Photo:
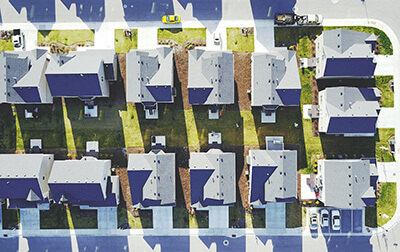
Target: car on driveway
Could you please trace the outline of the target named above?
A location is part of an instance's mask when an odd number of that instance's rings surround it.
[[[322,209],[320,213],[320,218],[321,216],[320,223],[321,227],[328,227],[329,225],[329,213],[327,209]]]
[[[24,51],[25,49],[25,35],[19,30],[21,29],[14,29],[12,39],[15,52],[16,51]]]
[[[287,13],[276,13],[274,17],[274,24],[279,25],[292,25],[296,23],[297,19],[295,14]]]
[[[213,37],[214,45],[220,45],[221,43],[221,34],[219,33],[213,33]]]
[[[310,214],[310,229],[312,230],[316,230],[318,227],[318,214],[315,212],[314,212]]]
[[[332,210],[331,213],[332,229],[335,230],[340,230],[341,225],[340,222],[340,214],[339,210]]]
[[[168,24],[176,23],[180,23],[181,21],[181,17],[177,15],[166,15],[162,17],[162,22]]]

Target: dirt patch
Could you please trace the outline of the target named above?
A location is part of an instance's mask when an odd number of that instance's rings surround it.
[[[249,202],[249,187],[248,176],[245,174],[249,174],[248,166],[246,160],[246,159],[249,154],[249,150],[259,150],[261,146],[244,146],[243,167],[242,171],[239,175],[238,182],[238,184],[242,205],[246,212],[251,212],[251,206]]]
[[[181,185],[183,193],[185,205],[187,210],[190,211],[191,209],[191,202],[190,183],[190,175],[189,168],[185,168],[179,167],[178,169],[179,173],[179,177],[181,182]]]
[[[127,211],[128,211],[135,217],[139,217],[139,210],[133,208],[132,203],[131,193],[130,191],[129,180],[128,175],[127,168],[117,168],[116,170],[116,174],[119,176],[120,182],[121,187],[124,200],[125,200],[126,204]]]
[[[118,54],[118,60],[120,72],[122,78],[124,83],[125,91],[126,89],[126,54]]]
[[[178,46],[174,48],[174,56],[175,66],[177,70],[178,79],[181,84],[181,91],[183,103],[183,107],[185,110],[192,109],[192,107],[189,103],[187,85],[188,87],[188,54],[184,47],[180,46]]]
[[[233,52],[234,56],[234,79],[236,84],[236,88],[239,108],[242,111],[247,110],[251,110],[251,102],[248,95],[247,90],[251,90],[251,53],[247,53]]]

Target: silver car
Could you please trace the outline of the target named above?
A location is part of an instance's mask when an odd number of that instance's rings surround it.
[[[310,218],[310,229],[312,230],[316,230],[318,227],[318,214],[316,213],[311,213]]]
[[[340,222],[340,214],[339,210],[332,210],[331,213],[332,229],[335,230],[340,230],[341,225]]]
[[[320,223],[321,227],[328,227],[329,225],[329,213],[327,209],[322,209],[320,213],[321,218]]]

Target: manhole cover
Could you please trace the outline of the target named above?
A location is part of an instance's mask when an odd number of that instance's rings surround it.
[[[228,246],[229,245],[229,241],[228,240],[224,240],[223,243],[224,246]]]

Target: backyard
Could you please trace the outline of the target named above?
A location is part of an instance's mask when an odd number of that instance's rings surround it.
[[[114,45],[116,54],[117,53],[127,53],[132,49],[137,49],[137,29],[124,30],[122,29],[116,29],[115,32],[115,40]]]
[[[241,28],[235,27],[237,28],[226,28],[227,38],[227,49],[230,50],[238,52],[254,52],[254,28]],[[245,29],[245,31],[241,32],[242,29]]]
[[[172,39],[178,43],[180,45],[182,45],[185,41],[190,40],[201,40],[205,42],[206,38],[206,29],[204,28],[171,28],[167,29],[165,28],[161,28],[163,29],[158,29],[158,41],[163,40],[167,40]]]

